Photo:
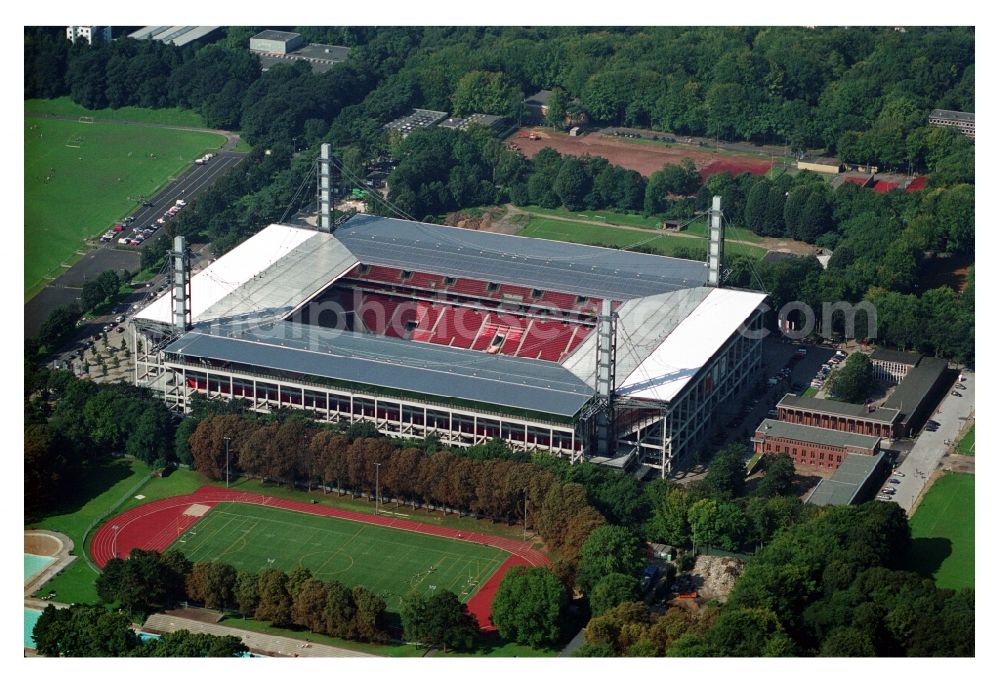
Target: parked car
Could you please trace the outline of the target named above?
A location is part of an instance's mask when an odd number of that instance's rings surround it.
[[[153,202],[149,201],[144,201],[143,204],[144,207],[150,208],[155,206]]]
[[[898,480],[900,479],[891,478],[893,479],[889,479],[889,483],[894,484],[898,484],[902,483]]]
[[[956,390],[954,390],[951,392],[951,396],[961,397],[963,395]]]
[[[897,470],[898,471],[894,471],[893,474],[895,476],[901,477],[905,477],[905,474]]]
[[[960,383],[958,383],[957,385],[956,383],[956,388],[962,390],[966,390],[967,388],[966,386]]]

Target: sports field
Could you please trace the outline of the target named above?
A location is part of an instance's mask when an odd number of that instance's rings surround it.
[[[213,133],[180,131],[157,128],[26,117],[24,123],[25,266],[24,271],[25,296],[29,297],[83,251],[85,240],[100,234],[179,173],[196,157],[223,145],[225,137]]]
[[[910,568],[922,573],[932,575],[939,587],[956,589],[975,586],[975,475],[950,473],[939,477],[924,497],[910,521],[913,540],[913,546],[910,553]]]
[[[269,568],[288,571],[298,565],[305,566],[319,579],[337,580],[350,587],[361,585],[384,596],[389,611],[399,611],[401,597],[414,588],[424,592],[446,588],[456,593],[462,601],[468,601],[493,574],[510,554],[499,549],[364,523],[294,512],[251,504],[226,502],[218,504],[175,542],[170,548],[180,550],[193,561],[222,560],[241,570],[256,572]]]
[[[699,237],[688,237],[666,234],[655,238],[656,232],[647,233],[601,225],[562,221],[533,215],[526,226],[518,234],[522,236],[540,238],[591,245],[627,247],[642,243],[659,253],[668,256],[675,255],[679,249],[702,252],[707,256],[707,240]],[[728,236],[726,242],[726,254],[740,254],[759,260],[766,253],[766,249],[733,242]]]

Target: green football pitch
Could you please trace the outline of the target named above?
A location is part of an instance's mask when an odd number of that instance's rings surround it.
[[[24,281],[26,299],[36,292],[84,250],[86,240],[100,234],[164,185],[170,177],[177,175],[199,155],[222,146],[226,138],[217,134],[133,126],[26,117],[24,121],[24,181],[25,215]]]
[[[938,478],[922,500],[916,512],[910,520],[913,543],[909,558],[909,568],[933,576],[939,587],[956,589],[975,586],[975,475],[951,473]]]
[[[336,580],[350,587],[361,585],[384,597],[389,611],[399,611],[401,597],[413,589],[425,592],[441,589],[453,590],[464,603],[491,577],[508,555],[500,549],[363,523],[242,503],[219,503],[171,546],[182,551],[191,561],[222,560],[241,570],[257,572],[270,568],[288,571],[300,564],[321,580]]]

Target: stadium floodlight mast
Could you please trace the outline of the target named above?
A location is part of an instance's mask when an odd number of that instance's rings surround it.
[[[523,527],[522,540],[526,542],[526,532],[527,516],[528,500],[527,493],[525,490],[524,512]]]
[[[374,464],[376,468],[376,484],[375,507],[375,514],[378,515],[379,503],[379,473],[380,463],[376,462]]]
[[[231,438],[227,436],[224,438],[226,449],[226,488],[228,489],[230,486],[230,463],[229,459],[230,455],[229,446]]]

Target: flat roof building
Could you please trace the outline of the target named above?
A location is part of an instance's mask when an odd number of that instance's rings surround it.
[[[931,110],[928,120],[929,124],[933,126],[944,127],[954,127],[970,138],[975,139],[975,113],[939,109]]]
[[[250,38],[250,51],[258,55],[263,72],[276,65],[293,61],[303,61],[309,63],[313,73],[323,73],[347,59],[350,52],[349,47],[311,43],[307,44],[299,33],[269,29],[261,32]]]
[[[777,403],[778,419],[781,421],[827,428],[890,439],[897,435],[894,426],[901,417],[900,411],[885,407],[877,408],[826,399],[799,396],[787,394]]]
[[[448,117],[447,112],[421,109],[414,109],[413,111],[384,125],[383,128],[387,130],[399,130],[404,138],[417,129],[430,128],[436,126]]]
[[[919,362],[900,383],[883,406],[900,410],[901,418],[898,423],[900,427],[900,435],[910,434],[928,418],[942,395],[944,390],[954,379],[954,373],[950,371],[945,360],[924,356]]]
[[[888,474],[889,462],[885,452],[879,451],[873,455],[859,455],[853,454],[846,456],[832,477],[820,481],[809,496],[807,502],[818,506],[859,504],[872,498],[877,488]]]
[[[849,454],[873,455],[880,449],[881,437],[856,434],[833,429],[790,423],[779,420],[764,420],[757,428],[754,438],[755,452],[765,454],[781,454],[786,455],[799,465],[837,469]]]
[[[842,171],[844,167],[843,163],[839,159],[830,157],[814,157],[810,158],[804,158],[797,161],[797,170],[807,170],[819,173],[830,174],[838,174]]]
[[[209,36],[218,30],[221,26],[147,26],[128,35],[132,39],[142,40],[147,39],[168,43],[178,47],[186,45]]]

